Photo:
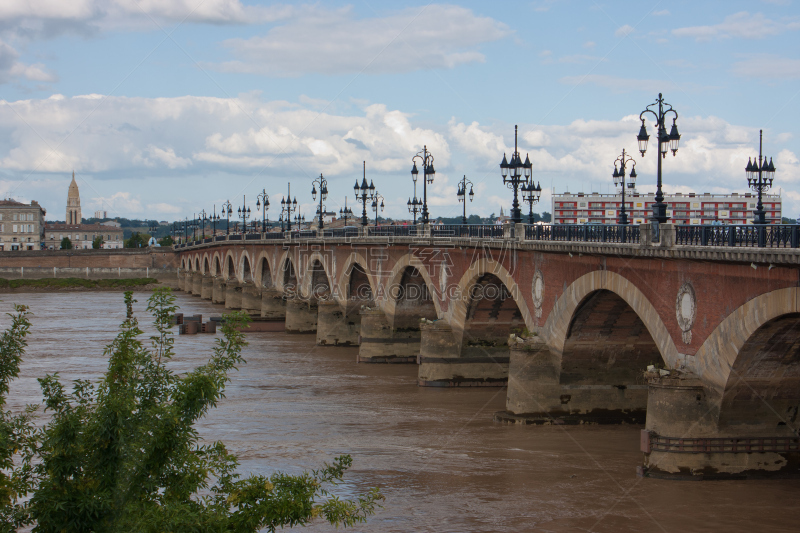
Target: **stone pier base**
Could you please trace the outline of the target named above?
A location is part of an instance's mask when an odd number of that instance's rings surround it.
[[[616,424],[624,423],[640,424],[645,422],[647,394],[647,385],[618,385],[573,383],[569,384],[560,383],[560,361],[539,337],[534,337],[521,342],[511,344],[506,410],[495,414],[495,421],[523,424]]]
[[[315,333],[317,330],[318,302],[315,300],[306,300],[296,297],[286,301],[286,307],[285,330],[288,333]]]
[[[177,279],[177,288],[180,290],[185,292],[186,288],[185,279],[186,281],[186,271],[183,270],[179,268],[176,275]]]
[[[358,345],[359,330],[355,322],[348,320],[348,315],[343,307],[339,303],[334,300],[321,300],[318,304],[317,335],[317,344],[333,346],[342,345],[348,346],[353,345]]]
[[[421,326],[421,337],[419,358],[418,381],[419,386],[453,387],[476,386],[506,386],[508,379],[508,357],[507,350],[494,350],[490,352],[463,357],[449,325],[442,320],[426,323]]]
[[[199,297],[201,296],[202,284],[202,280],[203,276],[200,272],[196,272],[193,274],[192,285],[192,295]]]
[[[392,330],[384,313],[379,309],[365,309],[360,311],[361,320],[360,337],[360,346],[357,361],[368,363],[416,363],[420,345],[420,330]]]
[[[222,277],[218,276],[213,278],[212,289],[212,303],[219,304],[225,304],[226,296],[226,281]]]
[[[274,320],[285,320],[286,316],[286,300],[282,292],[278,290],[265,288],[262,290],[261,305],[261,315],[262,317]]]
[[[242,285],[242,298],[241,309],[246,312],[261,317],[262,300],[261,289],[253,283],[249,282]]]
[[[226,280],[225,299],[225,308],[237,310],[242,308],[242,285],[237,281],[233,279]]]
[[[208,274],[203,276],[201,286],[201,292],[200,294],[202,299],[211,300],[213,291],[213,278]]]

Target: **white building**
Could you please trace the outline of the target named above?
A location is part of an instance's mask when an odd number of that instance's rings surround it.
[[[667,207],[667,214],[671,223],[682,224],[708,225],[717,221],[723,224],[752,224],[757,201],[757,197],[751,193],[712,194],[676,193],[663,196]],[[552,194],[552,202],[553,224],[616,224],[619,220],[621,204],[621,194],[579,193]],[[652,205],[655,201],[653,193],[626,192],[626,208],[629,223],[636,224],[646,223],[652,215]],[[782,217],[782,201],[780,195],[764,195],[762,201],[766,215],[767,223],[780,225]]]
[[[0,251],[40,250],[45,227],[44,218],[46,212],[36,201],[26,204],[10,199],[0,200]]]

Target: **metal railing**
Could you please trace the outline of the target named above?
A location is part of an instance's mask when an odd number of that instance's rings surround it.
[[[231,234],[227,236],[227,240],[232,241],[238,240],[242,240],[242,235],[240,234]]]
[[[258,233],[251,233],[245,235],[245,240],[261,240],[262,238],[262,234]]]
[[[436,237],[478,238],[479,239],[502,239],[504,236],[504,230],[503,226],[497,225],[471,224],[465,225],[437,225],[431,226],[431,236]],[[513,226],[511,236],[513,237]]]
[[[393,226],[391,225],[385,225],[387,226],[367,227],[367,236],[380,236],[387,237],[391,236],[396,237],[410,237],[417,236],[422,233],[418,231],[418,227],[413,225],[406,225],[402,226],[398,225]]]
[[[345,228],[324,229],[323,234],[325,238],[349,238],[358,237],[359,233],[359,229],[356,227],[347,227]]]
[[[263,238],[266,240],[283,240],[284,238],[284,232],[282,231],[280,232],[271,232],[263,234]]]
[[[640,229],[638,225],[623,225],[619,224],[609,225],[590,224],[588,225],[554,224],[545,225],[525,225],[525,240],[544,241],[596,242],[603,243],[639,243],[640,235]]]
[[[650,451],[673,453],[742,453],[769,452],[776,453],[791,451],[800,451],[800,438],[794,437],[753,437],[735,438],[731,437],[715,438],[678,438],[666,437],[650,433]]]
[[[754,247],[785,248],[800,248],[800,226],[795,225],[676,225],[676,245],[701,246]]]

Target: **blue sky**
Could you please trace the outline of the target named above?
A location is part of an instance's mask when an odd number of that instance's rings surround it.
[[[623,148],[635,152],[639,113],[661,92],[680,114],[681,150],[665,160],[664,179],[666,191],[746,192],[746,158],[757,152],[758,129],[765,130],[765,153],[774,158],[787,216],[800,214],[800,126],[800,11],[795,0],[732,2],[647,2],[553,1],[449,4],[398,2],[276,4],[242,0],[5,0],[0,7],[0,195],[42,202],[50,219],[62,218],[71,171],[75,169],[86,217],[100,207],[114,216],[175,220],[229,200],[238,207],[246,194],[253,210],[256,194],[264,188],[272,197],[271,219],[289,180],[309,219],[313,214],[310,182],[322,172],[329,181],[329,211],[341,207],[366,159],[367,174],[386,199],[386,216],[408,217],[405,204],[412,191],[410,159],[426,143],[436,158],[437,178],[429,192],[432,215],[453,216],[460,213],[455,184],[464,174],[475,184],[476,200],[468,210],[485,215],[509,207],[511,193],[503,187],[498,166],[504,151],[513,151],[513,124],[520,125],[520,150],[531,155],[534,176],[546,190],[537,211],[549,210],[550,191],[612,191],[613,161]],[[654,190],[655,155],[650,150],[638,165],[640,191]]]

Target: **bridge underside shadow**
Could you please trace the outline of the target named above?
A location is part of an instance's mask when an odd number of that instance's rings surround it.
[[[598,290],[588,295],[577,308],[568,330],[562,354],[554,353],[541,339],[530,345],[512,346],[506,413],[497,415],[501,420],[540,424],[615,424],[624,423],[645,424],[648,390],[643,374],[649,365],[664,366],[662,355],[644,323],[624,299],[609,290]]]

